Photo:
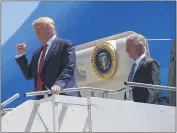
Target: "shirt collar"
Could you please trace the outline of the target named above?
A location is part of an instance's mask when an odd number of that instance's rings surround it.
[[[142,54],[135,62],[137,66],[145,56],[145,54]]]
[[[56,35],[53,36],[48,40],[47,45],[50,46],[56,37]]]

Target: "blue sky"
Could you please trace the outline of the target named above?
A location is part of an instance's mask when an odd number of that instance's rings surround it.
[[[3,0],[2,5],[2,37],[2,42],[0,43],[4,44],[14,33],[21,25],[31,13],[38,5],[39,2],[37,1],[26,1],[28,2],[22,1],[24,2],[17,1],[11,2],[13,1],[8,1],[4,2]]]
[[[1,43],[4,44],[15,32],[21,25],[31,13],[38,5],[39,1],[17,1],[11,2],[13,1],[3,1],[2,4],[2,30]],[[8,30],[7,28],[8,26]],[[168,39],[168,36],[167,37]]]

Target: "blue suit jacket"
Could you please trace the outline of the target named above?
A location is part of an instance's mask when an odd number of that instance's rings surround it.
[[[61,39],[56,37],[53,42],[45,58],[43,69],[40,75],[41,77],[41,79],[44,85],[50,89],[53,85],[58,85],[62,87],[63,89],[68,88],[76,87],[76,84],[74,75],[76,60],[75,49],[71,42],[70,41]],[[41,47],[37,49],[33,54],[30,64],[28,64],[28,61],[25,55],[24,55],[21,57],[16,59],[16,60],[24,75],[27,80],[34,78],[34,84],[36,89],[37,83],[37,74],[38,62],[42,48],[43,47]],[[74,96],[80,96],[80,93],[78,92],[69,92],[64,94]],[[45,87],[44,90],[46,89]]]

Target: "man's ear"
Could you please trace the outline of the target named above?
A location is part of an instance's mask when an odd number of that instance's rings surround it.
[[[52,29],[55,34],[56,34],[56,28],[54,28]]]
[[[137,45],[138,52],[139,51],[143,51],[144,53],[144,46],[141,44]]]

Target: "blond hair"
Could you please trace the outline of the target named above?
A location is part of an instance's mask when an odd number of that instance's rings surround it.
[[[37,19],[32,23],[33,28],[34,26],[35,28],[35,25],[40,23],[47,24],[52,28],[55,28],[55,26],[54,22],[51,18],[47,17],[41,17]]]

